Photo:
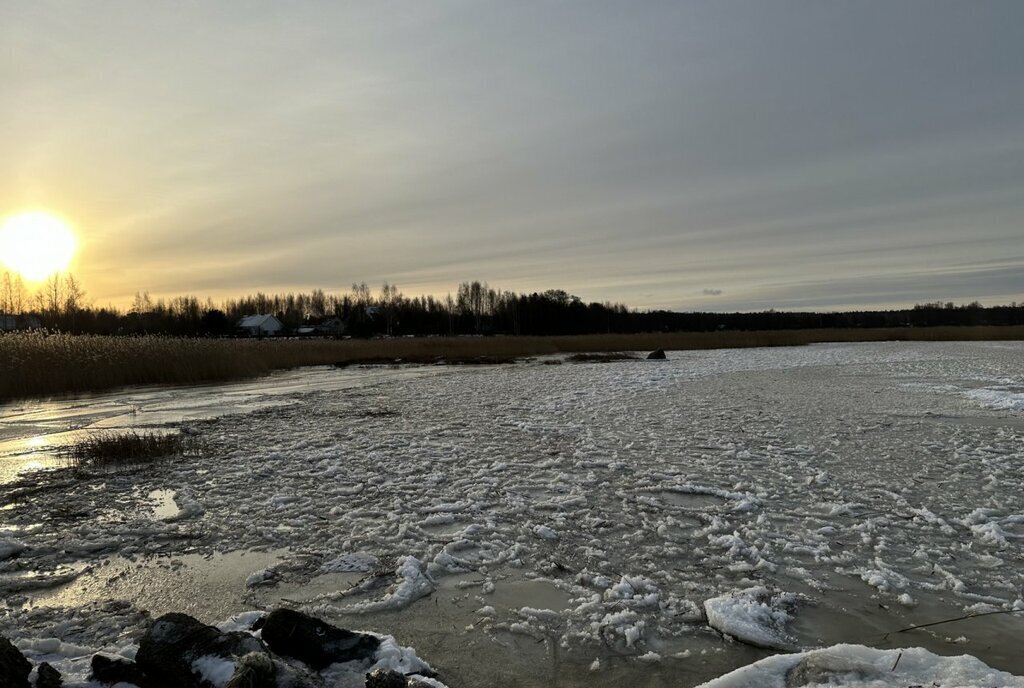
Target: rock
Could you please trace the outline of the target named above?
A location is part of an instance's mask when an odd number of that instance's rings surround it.
[[[38,665],[37,670],[36,688],[61,688],[63,681],[60,673],[48,663],[44,662]]]
[[[239,632],[224,633],[187,615],[179,613],[171,613],[160,617],[153,622],[140,642],[135,661],[141,669],[156,685],[177,688],[191,688],[206,685],[193,671],[193,662],[200,657],[211,656],[235,661],[251,653],[268,655],[267,650],[262,642],[247,633]]]
[[[274,688],[276,684],[276,667],[270,656],[263,652],[252,652],[241,657],[238,661],[235,672],[229,681],[225,684],[225,688]]]
[[[291,664],[275,659],[274,664],[276,672],[276,688],[327,688],[322,678],[311,670],[297,663]]]
[[[269,656],[268,649],[260,640],[245,632],[233,631],[234,632],[223,633],[215,639],[208,645],[202,647],[203,654],[212,655],[230,659],[240,658],[252,653],[261,653]]]
[[[405,675],[393,670],[388,670],[378,669],[366,675],[365,688],[407,688],[408,681]]]
[[[262,627],[262,638],[273,652],[280,655],[297,659],[318,671],[334,663],[365,659],[371,657],[379,647],[379,640],[373,636],[355,633],[335,627],[322,621],[289,609],[277,609],[265,617]]]
[[[667,358],[664,349],[657,349],[649,354],[647,357],[648,360],[663,360]]]
[[[160,685],[188,687],[199,686],[198,681],[191,668],[192,661],[206,653],[200,649],[214,642],[221,634],[219,630],[182,613],[170,613],[160,617],[152,623],[141,640],[135,660],[142,671],[157,678]]]
[[[28,677],[31,672],[31,665],[24,655],[8,640],[0,635],[0,688],[30,688]]]
[[[92,657],[91,664],[91,678],[97,682],[109,684],[130,683],[143,688],[159,685],[149,680],[137,664],[123,658],[101,654],[97,654]],[[43,673],[40,669],[40,678]]]

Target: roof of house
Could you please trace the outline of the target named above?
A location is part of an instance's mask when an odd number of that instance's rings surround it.
[[[280,321],[272,315],[266,314],[264,315],[252,315],[241,318],[237,323],[237,327],[244,328],[258,328],[267,325],[281,327]]]

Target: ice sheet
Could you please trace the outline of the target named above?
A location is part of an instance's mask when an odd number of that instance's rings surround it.
[[[715,633],[704,603],[759,586],[797,594],[788,631],[800,649],[842,643],[919,645],[943,654],[969,652],[997,668],[1024,674],[1024,661],[1006,639],[1024,633],[1024,619],[1010,614],[884,638],[887,631],[965,614],[1024,608],[1024,433],[1019,409],[995,407],[968,390],[1017,386],[1024,345],[1014,344],[881,344],[673,353],[668,362],[627,361],[602,365],[540,365],[431,369],[428,376],[383,369],[371,384],[351,385],[334,377],[360,371],[324,371],[323,390],[310,372],[307,390],[288,389],[286,403],[182,424],[201,441],[202,453],[146,471],[117,474],[28,476],[6,486],[8,500],[0,513],[0,541],[20,550],[0,561],[0,586],[14,605],[55,595],[64,609],[132,591],[105,582],[111,558],[202,557],[218,552],[281,551],[281,558],[235,571],[229,584],[191,595],[216,620],[224,610],[242,611],[284,587],[303,608],[324,610],[338,619],[409,632],[401,637],[442,669],[463,673],[466,682],[494,680],[495,667],[465,668],[456,657],[467,646],[488,657],[519,657],[523,684],[613,685],[629,672],[691,686],[765,655],[765,651]],[[564,605],[507,594],[529,582],[563,594]],[[154,517],[170,491],[178,515]],[[0,631],[20,623],[14,608],[0,618]],[[250,588],[244,582],[258,572],[260,584]]]

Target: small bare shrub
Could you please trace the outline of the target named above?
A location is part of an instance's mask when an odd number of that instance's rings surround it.
[[[133,430],[125,431],[105,431],[91,435],[77,442],[66,449],[63,455],[73,467],[113,468],[152,463],[161,459],[180,454],[185,451],[185,441],[181,434],[173,433],[141,432]]]

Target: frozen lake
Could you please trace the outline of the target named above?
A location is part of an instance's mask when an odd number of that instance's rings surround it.
[[[233,385],[136,390],[72,399],[0,406],[0,588],[0,633],[28,642],[55,636],[77,650],[131,645],[143,623],[140,612],[186,611],[209,623],[244,610],[286,604],[349,627],[391,633],[433,665],[448,686],[694,686],[775,652],[722,636],[723,629],[761,645],[794,650],[851,642],[881,648],[920,646],[942,655],[972,654],[994,668],[1024,675],[1018,640],[1024,633],[1024,614],[999,614],[893,635],[901,628],[969,614],[1024,609],[1024,344],[1020,343],[881,343],[669,353],[669,360],[557,365],[549,358],[512,366],[307,369]],[[183,429],[198,440],[198,453],[138,471],[82,475],[55,468],[54,450],[85,431],[137,426]]]

